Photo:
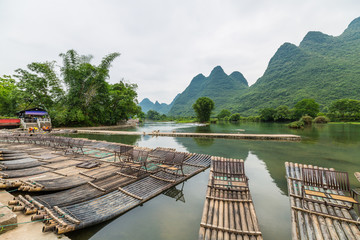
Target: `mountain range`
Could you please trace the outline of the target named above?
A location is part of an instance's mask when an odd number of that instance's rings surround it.
[[[150,110],[153,110],[158,112],[162,114],[168,114],[168,113],[173,105],[178,96],[180,96],[180,94],[178,94],[170,104],[162,103],[160,103],[157,101],[156,100],[154,104],[151,100],[147,99],[149,98],[144,98],[139,104],[141,107],[143,112],[146,113]]]
[[[188,87],[174,99],[172,103],[161,109],[167,109],[169,115],[194,115],[192,105],[198,97],[207,96],[215,101],[215,114],[223,109],[228,109],[233,113],[238,112],[244,116],[255,115],[263,108],[284,105],[292,107],[299,101],[305,98],[314,98],[321,106],[323,111],[332,101],[343,98],[360,99],[360,18],[356,18],[340,36],[335,37],[314,31],[308,32],[298,46],[290,43],[285,43],[281,46],[270,60],[265,73],[249,88],[247,81],[239,71],[227,75],[220,66],[215,67],[207,78],[202,73],[193,78]],[[166,110],[162,112],[166,114]]]

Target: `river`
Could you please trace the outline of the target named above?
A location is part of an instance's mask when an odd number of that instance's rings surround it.
[[[193,124],[156,123],[148,123],[127,130],[131,131],[150,132],[154,130],[185,132],[205,132],[283,134],[294,134],[302,136],[302,142],[288,142],[216,139],[159,137],[79,134],[71,136],[123,143],[152,148],[161,147],[175,148],[179,151],[184,151],[245,160],[245,172],[249,179],[250,189],[261,229],[264,239],[291,240],[290,209],[284,165],[285,161],[310,164],[348,172],[352,187],[360,187],[353,173],[360,170],[360,125],[344,124],[333,124],[317,125],[300,130],[289,129],[285,124],[265,123],[213,124],[209,126],[200,126]],[[71,239],[100,239],[163,240],[167,239],[178,240],[197,239],[202,213],[209,173],[209,169],[176,186],[180,195],[173,197],[162,194],[117,218],[102,224],[68,234]]]

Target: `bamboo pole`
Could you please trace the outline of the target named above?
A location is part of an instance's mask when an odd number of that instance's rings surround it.
[[[296,217],[297,222],[296,225],[296,233],[299,237],[299,239],[307,239],[307,234],[305,226],[305,223],[302,215],[300,212],[292,211]],[[298,188],[297,190],[298,185],[296,181],[291,180],[291,186],[293,187],[288,190],[292,190],[294,191],[289,193],[291,194],[298,194]],[[295,173],[294,164],[291,162],[289,165],[289,176],[293,178],[295,178]],[[300,203],[298,199],[293,199],[293,205],[291,206],[295,206],[300,207]]]
[[[203,215],[202,213],[201,223],[206,223],[208,210],[209,205],[209,201],[211,200],[206,199],[203,209]],[[199,231],[199,238],[197,239],[201,240],[204,239],[205,233],[205,228],[203,227],[201,227]],[[209,192],[209,188],[208,187],[207,192]]]
[[[220,229],[223,228],[224,228],[224,201],[220,200],[219,201],[219,220],[218,225]],[[223,240],[224,236],[224,235],[223,231],[219,231],[218,234],[218,240]],[[222,189],[220,192],[220,198],[224,198],[224,192]]]
[[[224,227],[226,228],[230,228],[229,222],[229,218],[232,216],[229,213],[229,206],[230,202],[224,202]],[[229,240],[230,238],[230,236],[229,232],[225,232],[224,235],[224,240]],[[224,193],[226,198],[228,198],[229,192],[225,190],[225,192]]]

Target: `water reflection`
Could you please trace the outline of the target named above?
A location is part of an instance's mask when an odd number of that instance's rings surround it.
[[[302,130],[290,129],[284,124],[257,123],[221,124],[213,124],[209,126],[198,126],[190,124],[158,123],[153,123],[132,129],[138,131],[149,131],[153,130],[187,132],[220,132],[233,133],[243,129],[243,133],[265,133],[294,134],[301,135],[303,140],[299,142],[251,141],[227,139],[183,138],[140,136],[120,136],[82,135],[78,137],[88,137],[95,139],[132,144],[151,148],[162,147],[174,148],[178,150],[224,157],[244,159],[246,172],[249,178],[250,189],[252,194],[264,239],[291,239],[290,211],[285,174],[284,162],[289,161],[326,167],[348,172],[352,187],[360,186],[352,173],[359,170],[360,142],[360,125],[316,125]],[[198,232],[204,202],[209,170],[188,180],[182,192],[186,198],[186,202],[176,201],[166,195],[161,195],[147,203],[141,208],[137,208],[114,220],[74,234],[79,239],[87,239],[94,233],[93,239],[196,239]],[[181,190],[179,185],[176,190]]]
[[[88,138],[88,139],[104,141],[122,143],[131,145],[135,145],[137,141],[142,137],[138,135],[131,135],[127,136],[121,135],[109,135],[91,134],[68,134],[62,136],[70,136],[76,138]]]
[[[193,139],[198,146],[207,147],[209,147],[213,145],[214,141],[214,139],[212,138],[193,138]]]
[[[172,187],[164,192],[163,194],[166,196],[170,197],[176,200],[176,201],[180,201],[184,203],[185,203],[185,198],[183,190],[184,186],[184,182],[182,183],[181,184],[181,189],[176,188],[176,186]]]
[[[358,131],[356,131],[356,125],[342,124],[336,124],[338,125],[334,125],[329,128],[329,134],[331,139],[336,142],[346,144],[355,144],[359,143],[360,139],[360,135]]]
[[[253,153],[250,153],[245,163],[245,172],[249,179],[250,192],[251,192],[261,231],[263,232],[264,239],[290,239],[291,233],[290,218],[290,206],[288,197],[285,192],[279,189],[274,181],[266,164]]]

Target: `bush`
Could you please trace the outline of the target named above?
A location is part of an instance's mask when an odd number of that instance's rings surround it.
[[[240,119],[240,114],[238,113],[234,113],[236,114],[232,114],[229,119],[231,121],[239,121]]]
[[[226,109],[225,109],[221,110],[221,111],[217,116],[218,119],[225,119],[223,118],[228,117],[232,114],[231,113],[229,110]]]
[[[323,116],[319,116],[314,119],[314,123],[325,124],[323,123],[328,123],[330,121],[327,117]]]
[[[304,123],[303,121],[294,121],[296,122],[292,122],[289,124],[288,125],[289,128],[296,128],[300,129],[298,128],[303,128],[305,124]]]
[[[227,116],[222,119],[225,121],[229,121],[230,119],[231,118]]]
[[[311,125],[312,123],[313,118],[310,116],[306,115],[301,117],[300,121],[304,123],[304,125]]]

